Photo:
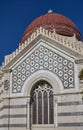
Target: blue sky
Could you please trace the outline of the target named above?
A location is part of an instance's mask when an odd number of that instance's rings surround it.
[[[4,56],[9,54],[13,52],[17,48],[18,48],[22,35],[26,28],[35,18],[39,16],[47,13],[49,9],[52,9],[55,13],[59,13],[67,17],[73,21],[75,23],[83,37],[83,4],[83,0],[0,0],[0,67],[4,60]]]

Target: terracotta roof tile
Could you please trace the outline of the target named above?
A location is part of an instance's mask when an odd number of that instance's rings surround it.
[[[78,40],[82,40],[80,33],[77,28],[76,26],[71,20],[64,16],[60,14],[54,13],[48,13],[46,14],[41,16],[37,18],[33,21],[31,23],[26,29],[22,37],[21,42],[21,43],[25,41],[28,36],[32,34],[35,30],[41,26],[51,31],[54,29],[56,30],[56,33],[67,36],[73,36],[74,34],[75,33]]]

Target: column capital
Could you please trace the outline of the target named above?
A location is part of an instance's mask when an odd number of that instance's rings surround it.
[[[54,96],[54,101],[58,102],[57,101],[57,97]]]
[[[30,103],[30,97],[28,97],[27,100],[27,104]]]

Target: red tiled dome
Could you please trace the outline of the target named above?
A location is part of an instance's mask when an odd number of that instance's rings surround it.
[[[57,34],[58,34],[71,37],[72,36],[75,34],[77,39],[80,41],[82,40],[81,35],[74,23],[69,19],[66,17],[60,14],[54,13],[48,13],[46,14],[41,16],[35,19],[26,29],[23,35],[21,41],[21,45],[23,41],[24,42],[28,36],[34,32],[35,30],[41,26],[44,28],[49,30],[52,31],[55,29]]]

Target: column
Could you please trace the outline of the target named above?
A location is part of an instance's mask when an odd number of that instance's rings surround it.
[[[27,130],[30,130],[30,98],[28,98],[27,103]]]
[[[57,127],[58,126],[57,123],[57,100],[55,96],[54,99],[54,126]]]

